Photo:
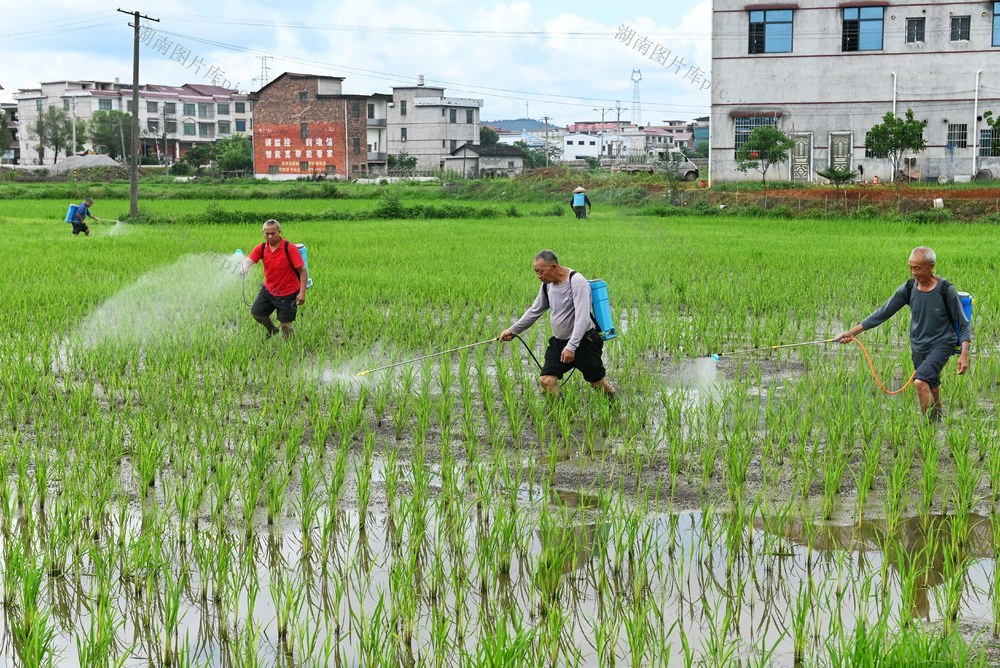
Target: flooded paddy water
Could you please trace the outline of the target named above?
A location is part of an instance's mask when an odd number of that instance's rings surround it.
[[[462,384],[531,382],[525,359],[481,357],[431,365],[432,383],[417,372],[364,381],[348,373],[357,364],[306,365],[297,381],[326,388],[333,447],[302,431],[304,461],[276,478],[251,463],[218,459],[230,450],[200,446],[214,463],[212,472],[178,462],[152,470],[145,492],[140,457],[118,473],[134,490],[130,499],[107,500],[103,512],[80,512],[69,498],[50,498],[45,513],[4,522],[1,548],[10,565],[4,591],[12,610],[0,623],[11,656],[22,656],[31,631],[18,616],[34,604],[44,611],[49,654],[82,665],[98,655],[128,657],[123,665],[493,665],[507,656],[516,665],[793,665],[854,665],[852,650],[868,632],[882,634],[881,652],[956,634],[976,655],[997,656],[996,540],[1000,523],[952,496],[921,505],[913,492],[893,506],[890,489],[873,491],[862,520],[853,519],[858,493],[843,483],[824,517],[822,470],[803,486],[800,472],[776,461],[798,462],[794,447],[752,455],[740,479],[726,440],[741,428],[757,443],[769,433],[768,396],[795,403],[798,362],[748,366],[704,359],[665,360],[641,406],[637,441],[618,421],[620,409],[588,394],[577,404],[534,404],[544,429],[522,428],[529,440],[475,441],[489,430],[490,410],[505,410],[501,394],[461,426]],[[922,448],[947,450],[943,432],[917,430],[911,456]],[[350,432],[354,400],[362,402],[376,429]],[[8,484],[0,495],[12,511],[26,492]],[[393,415],[408,392],[416,402],[400,425]],[[100,407],[107,412],[115,389],[100,387]],[[251,460],[260,455],[251,442],[235,448]],[[468,380],[441,387],[441,372]],[[442,411],[451,401],[456,409],[453,422]],[[378,393],[389,397],[379,419]],[[421,385],[432,406],[420,408]],[[86,540],[67,530],[87,528]]]
[[[257,284],[234,276],[230,251],[251,242],[221,225],[197,230],[181,244],[147,224],[88,239],[123,259],[113,273],[75,244],[54,270],[56,279],[28,292],[47,308],[15,308],[17,336],[0,338],[0,471],[0,665],[282,666],[852,666],[885,660],[896,665],[964,665],[997,662],[1000,465],[994,404],[996,369],[988,334],[970,375],[946,378],[944,422],[922,421],[910,395],[883,396],[853,347],[824,346],[711,359],[712,353],[829,336],[829,322],[854,322],[886,286],[845,286],[815,275],[824,253],[863,250],[849,233],[805,251],[775,220],[734,235],[712,221],[636,221],[619,220],[620,248],[593,230],[514,220],[304,226],[316,277],[290,340],[266,339],[240,298]],[[627,316],[604,358],[619,397],[610,403],[575,374],[565,379],[562,402],[540,396],[535,364],[521,344],[491,344],[361,375],[357,374],[496,336],[537,291],[527,263],[499,263],[497,249],[526,236],[525,258],[552,233],[589,244],[577,265],[586,272],[613,254],[622,269],[607,273]],[[871,345],[875,365],[892,386],[901,384],[909,364],[904,325],[890,324]],[[843,291],[860,306],[823,305],[825,320],[807,314],[823,296]],[[549,331],[541,322],[524,339],[538,357]],[[453,255],[425,242],[443,231],[455,237]],[[769,280],[742,286],[735,278],[751,268]],[[473,265],[485,270],[453,276],[444,268]]]

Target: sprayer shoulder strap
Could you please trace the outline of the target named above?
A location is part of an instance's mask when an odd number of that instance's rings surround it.
[[[282,243],[287,260],[290,267],[292,267],[293,271],[296,271],[294,267],[290,258],[290,254],[288,248],[289,243],[287,239],[282,239]],[[266,246],[266,242],[261,244],[261,260],[263,263],[264,257],[264,251]]]
[[[946,278],[939,278],[942,299],[950,322],[954,323],[956,320],[951,311],[951,307],[949,301],[948,296],[951,286],[951,284]],[[912,297],[915,286],[915,279],[911,278],[906,283],[908,292],[907,299],[908,304],[912,302]]]
[[[594,313],[592,307],[589,314],[593,325],[600,331],[600,327],[597,321]],[[571,291],[572,293],[572,278],[578,273],[572,269],[568,279]],[[545,284],[546,298],[549,302],[551,308],[551,301],[549,300],[548,289],[548,284]]]

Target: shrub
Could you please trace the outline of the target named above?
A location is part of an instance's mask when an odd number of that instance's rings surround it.
[[[953,215],[950,209],[932,209],[930,210],[913,212],[909,217],[915,222],[923,224],[928,224],[948,222],[953,221]]]

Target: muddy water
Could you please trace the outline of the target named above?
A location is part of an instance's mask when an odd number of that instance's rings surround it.
[[[585,666],[607,665],[610,651],[624,664],[632,662],[627,621],[641,618],[650,637],[639,663],[647,666],[668,642],[675,650],[684,642],[709,663],[713,647],[727,647],[735,660],[759,659],[772,650],[767,664],[792,665],[795,611],[807,608],[806,656],[826,657],[825,640],[849,636],[860,620],[871,626],[884,614],[891,629],[918,621],[939,625],[946,615],[949,589],[960,593],[959,619],[985,630],[992,623],[991,590],[995,572],[990,521],[986,517],[910,516],[889,527],[884,520],[863,521],[860,526],[817,523],[799,518],[761,517],[743,524],[728,515],[692,513],[641,516],[622,506],[602,514],[600,498],[566,490],[550,490],[527,539],[528,554],[513,559],[509,574],[481,573],[476,559],[477,513],[471,512],[464,553],[439,542],[441,524],[431,516],[420,571],[403,595],[419,597],[410,651],[415,662],[428,661],[436,654],[431,632],[437,610],[453,621],[448,631],[449,665],[458,662],[462,647],[474,657],[481,637],[497,617],[519,620],[521,627],[537,632],[558,618],[564,655]],[[304,556],[302,536],[295,529],[259,534],[247,542],[241,533],[221,537],[239,562],[251,565],[260,586],[251,612],[245,587],[215,601],[215,583],[192,547],[179,548],[191,576],[182,593],[178,638],[197,665],[230,666],[232,643],[253,628],[260,636],[258,654],[264,665],[306,663],[294,628],[313,630],[321,648],[328,638],[347,666],[366,663],[362,626],[375,635],[381,622],[389,643],[395,587],[393,573],[408,553],[405,535],[397,552],[392,539],[399,530],[387,516],[370,516],[361,532],[357,514],[338,513],[328,551],[315,534],[311,553]],[[147,665],[163,645],[159,613],[144,602],[142,582],[116,574],[111,599],[124,624],[116,633],[121,646],[135,645],[129,666]],[[94,581],[89,573],[47,579],[57,631],[55,642],[60,666],[79,663],[72,629],[88,629]],[[276,622],[281,581],[301,586],[290,631],[295,661],[286,659],[287,640],[278,638]],[[445,586],[432,602],[436,574],[443,574]],[[11,617],[4,616],[0,630],[9,638]],[[316,666],[326,663],[318,649],[311,657]],[[453,577],[461,570],[467,577],[463,584]],[[943,545],[962,545],[949,553]],[[462,619],[462,633],[453,623]]]

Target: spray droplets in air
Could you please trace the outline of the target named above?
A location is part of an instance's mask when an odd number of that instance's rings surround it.
[[[185,255],[172,264],[157,268],[141,276],[131,285],[123,289],[91,311],[76,330],[74,337],[84,346],[91,347],[105,343],[147,343],[172,335],[192,335],[200,324],[215,322],[221,323],[226,317],[227,308],[232,306],[231,295],[226,294],[239,286],[240,277],[237,264],[232,257],[215,254]]]

